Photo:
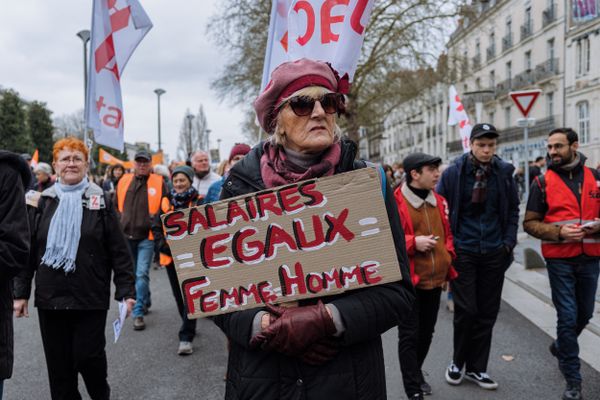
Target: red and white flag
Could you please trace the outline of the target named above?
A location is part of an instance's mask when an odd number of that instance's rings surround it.
[[[127,62],[137,46],[152,27],[152,23],[140,4],[137,0],[94,0],[92,19],[91,48],[90,56],[89,81],[86,108],[86,122],[88,127],[93,129],[95,142],[122,151],[124,146],[124,135],[123,110],[120,80]]]
[[[330,62],[335,70],[342,76],[346,75],[351,82],[358,63],[367,24],[375,0],[273,0],[270,25],[264,66],[262,88],[266,86],[272,71],[283,62],[307,58],[315,60]]]
[[[453,126],[458,124],[459,126],[460,133],[463,150],[465,153],[470,151],[470,137],[472,126],[468,116],[453,84],[449,89],[449,110],[448,125]]]

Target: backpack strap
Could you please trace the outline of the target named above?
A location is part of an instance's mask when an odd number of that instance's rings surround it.
[[[540,189],[542,197],[543,203],[546,204],[546,188],[545,175],[542,174],[535,177],[534,180],[537,184]]]
[[[369,167],[378,168],[378,170],[380,178],[382,190],[382,194],[385,200],[386,197],[387,187],[386,175],[384,170],[382,166],[365,160],[360,160],[364,165]]]

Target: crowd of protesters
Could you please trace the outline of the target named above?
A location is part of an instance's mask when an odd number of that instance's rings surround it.
[[[27,318],[32,282],[35,278],[35,298],[52,399],[79,399],[78,374],[82,378],[91,399],[110,399],[104,334],[113,276],[115,301],[125,303],[136,331],[145,330],[147,314],[152,305],[150,267],[155,259],[166,269],[180,321],[178,355],[192,355],[197,322],[189,317],[160,217],[166,213],[292,183],[369,167],[369,163],[357,159],[357,144],[343,137],[336,120],[344,110],[343,83],[327,64],[305,59],[281,65],[273,72],[269,86],[253,103],[259,123],[271,138],[253,147],[238,143],[214,173],[207,151],[198,149],[184,162],[153,166],[151,153],[142,149],[135,154],[131,171],[120,165],[110,166],[101,180],[89,176],[89,150],[78,138],[61,139],[54,144],[52,165],[40,162],[32,169],[24,157],[0,150],[0,399],[3,382],[12,372],[12,315]],[[226,399],[334,398],[353,399],[386,399],[386,384],[381,333],[398,326],[398,353],[405,392],[410,400],[433,394],[422,370],[432,341],[443,291],[452,289],[454,333],[443,342],[453,352],[444,376],[450,386],[468,380],[485,390],[495,390],[500,384],[487,372],[494,326],[498,315],[505,272],[512,263],[519,222],[519,204],[525,185],[523,172],[496,155],[499,133],[493,125],[483,123],[472,127],[469,152],[444,165],[441,157],[413,152],[400,162],[381,166],[384,200],[403,280],[335,295],[219,315],[211,318],[228,338],[229,359],[226,378]],[[537,158],[530,166],[530,195],[523,224],[527,233],[541,240],[558,321],[557,338],[548,345],[566,382],[563,400],[582,399],[578,337],[592,317],[599,273],[600,245],[600,173],[585,166],[585,156],[578,151],[578,135],[570,128],[559,128],[549,132],[546,158]]]

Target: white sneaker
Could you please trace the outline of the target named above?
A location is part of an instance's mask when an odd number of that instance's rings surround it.
[[[466,372],[465,378],[473,382],[474,382],[482,388],[489,390],[494,390],[498,388],[498,383],[491,379],[489,375],[485,373]]]
[[[189,355],[193,353],[192,342],[182,341],[179,344],[178,351],[178,355]]]
[[[452,385],[457,385],[461,384],[462,381],[464,376],[461,370],[452,362],[448,367],[446,370],[445,377],[447,382]]]

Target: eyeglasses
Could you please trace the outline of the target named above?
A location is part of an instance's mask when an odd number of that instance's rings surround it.
[[[84,163],[85,162],[84,159],[77,157],[69,158],[68,156],[67,158],[59,159],[58,161],[59,163],[64,165],[68,165],[71,163],[73,163],[75,165],[79,165]]]
[[[316,99],[308,96],[296,96],[289,99],[280,106],[280,109],[289,104],[293,112],[298,116],[308,116],[312,114],[316,101],[318,101],[326,114],[333,114],[345,111],[344,110],[344,99],[343,95],[336,93],[328,93]]]

